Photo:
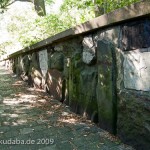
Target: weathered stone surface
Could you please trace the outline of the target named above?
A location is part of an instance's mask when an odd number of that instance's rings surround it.
[[[41,83],[42,88],[45,89],[46,87],[45,86],[46,82],[45,84],[46,80],[46,74],[48,70],[48,58],[47,49],[41,51],[39,51],[38,55],[39,53],[39,65],[41,70],[42,76],[42,81],[40,81],[37,77],[38,80],[37,79],[36,82],[37,82],[39,80]],[[35,78],[34,81],[35,82]]]
[[[119,38],[118,37],[120,33],[120,26],[114,26],[116,27],[111,27],[105,30],[99,31],[95,33],[93,37],[95,45],[97,46],[97,41],[101,40],[105,40],[105,43],[109,43],[107,44],[112,43],[113,43],[113,46],[114,44],[117,48],[119,44]]]
[[[150,21],[148,20],[144,20],[146,21],[138,21],[130,23],[128,23],[125,25],[123,25],[122,30],[122,35],[120,36],[121,40],[122,44],[121,42],[121,49],[126,50],[132,50],[140,48],[146,48],[150,47]]]
[[[124,68],[124,84],[125,88],[130,89],[145,91],[150,91],[150,62],[149,60],[150,56],[150,52],[146,52],[142,53],[134,51],[132,51],[125,54],[125,58],[123,66]]]
[[[39,62],[39,57],[38,53],[32,53],[31,58],[30,70],[31,69],[33,68],[40,69]]]
[[[40,88],[42,87],[42,73],[40,72],[39,59],[38,53],[33,53],[31,57],[31,60],[29,72],[29,80],[28,81],[29,85],[30,85]]]
[[[91,64],[94,59],[95,61],[95,55],[89,52],[83,52],[83,62],[89,65],[90,64]]]
[[[59,44],[61,45],[55,45],[54,50],[59,52],[63,51],[63,45]]]
[[[97,70],[96,66],[88,66],[82,62],[82,57],[81,53],[76,53],[75,51],[72,55],[72,57],[69,61],[69,65],[68,69],[69,73],[68,87],[69,101],[68,103],[70,107],[71,107],[73,111],[89,118],[96,122],[97,122],[97,109],[96,92],[97,76]]]
[[[69,73],[70,61],[71,61],[70,58],[65,58],[64,61],[64,66],[63,75],[67,80],[69,77]]]
[[[123,88],[124,88],[124,76],[123,71],[124,73],[123,69],[125,68],[122,67],[123,65],[124,56],[123,58],[124,54],[123,52],[122,54],[122,50],[118,49],[116,49],[116,59],[117,73],[116,78],[117,76],[116,85],[118,91]]]
[[[97,56],[98,54],[98,77],[97,96],[98,110],[99,122],[100,126],[105,129],[111,131],[109,132],[115,133],[116,127],[116,118],[117,116],[116,111],[117,107],[116,90],[115,92],[116,86],[115,88],[116,80],[116,70],[114,62],[115,60],[115,50],[110,43],[109,46],[104,39],[100,41],[98,41]]]
[[[94,47],[94,44],[92,35],[87,35],[89,36],[85,36],[82,43],[84,47],[85,48],[90,48]]]
[[[54,99],[61,100],[62,96],[62,73],[59,71],[55,69],[50,69],[52,70],[48,70],[46,81],[47,85],[47,91]]]
[[[80,88],[80,79],[81,67],[82,67],[81,63],[82,59],[81,61],[81,57],[80,53],[78,54],[75,53],[71,59],[70,61],[69,72],[69,84],[68,82],[69,86],[67,87],[69,87],[68,91],[69,95],[69,106],[71,106],[71,107],[75,112],[77,108],[77,103],[79,103],[75,101],[78,99]]]
[[[127,143],[132,145],[138,150],[148,150],[150,146],[150,116],[150,96],[146,95],[144,97],[144,92],[143,94],[139,94],[139,92],[133,91],[123,90],[118,93],[118,100],[119,98],[118,105],[118,118],[117,125],[118,129],[118,134],[121,139],[122,140]]]
[[[64,66],[64,57],[63,53],[59,52],[54,52],[56,53],[52,53],[49,57],[49,69],[56,69],[60,71],[62,71]]]
[[[83,52],[82,56],[83,62],[87,64],[91,64],[96,58],[95,44],[94,46],[94,44],[92,35],[91,35],[84,37],[82,44],[83,46]]]
[[[20,62],[20,66],[21,76],[20,74],[21,78],[25,81],[28,81],[28,76],[30,67],[30,63],[31,59],[30,61],[31,57],[30,55],[26,55],[22,57]]]
[[[81,69],[80,80],[80,90],[79,94],[78,105],[82,108],[80,109],[84,111],[82,112],[83,111],[79,112],[84,115],[88,115],[86,116],[91,119],[93,121],[97,122],[98,120],[97,116],[98,112],[97,103],[96,93],[97,81],[97,69],[94,65],[94,67],[85,67],[82,71]]]
[[[29,72],[30,62],[30,56],[29,55],[25,55],[21,60],[21,64],[20,62],[22,70],[24,73],[28,73]]]
[[[13,73],[16,73],[16,63],[15,65],[16,59],[13,59],[12,62],[12,69]]]
[[[70,58],[65,58],[64,61],[64,67],[62,77],[63,75],[62,89],[62,101],[66,101],[65,102],[68,106],[69,102],[69,97],[68,93],[69,87],[69,72],[70,62]]]
[[[47,50],[45,49],[46,50],[39,51],[39,63],[41,71],[44,77],[45,77],[48,69],[48,59]]]
[[[22,71],[20,64],[21,60],[21,57],[18,57],[13,60],[13,62],[14,60],[12,68],[13,72],[17,75],[20,75]]]

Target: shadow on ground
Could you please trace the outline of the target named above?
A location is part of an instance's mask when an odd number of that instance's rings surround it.
[[[20,80],[15,77],[10,73],[4,69],[0,69],[0,132],[0,149],[7,150],[11,149],[12,150],[31,149],[34,150],[69,150],[94,150],[99,149],[104,150],[108,149],[113,150],[120,150],[133,149],[128,146],[121,143],[117,138],[112,136],[105,131],[99,128],[94,124],[84,118],[73,113],[69,109],[66,105],[62,104],[56,100],[52,99],[44,91],[28,87],[27,84]]]

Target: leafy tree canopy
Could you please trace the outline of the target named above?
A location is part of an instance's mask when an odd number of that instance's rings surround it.
[[[60,12],[56,14],[52,14],[44,16],[40,16],[35,19],[29,17],[23,16],[13,16],[13,18],[11,22],[7,25],[7,29],[10,34],[13,35],[14,39],[16,39],[16,41],[19,41],[23,48],[29,46],[33,44],[49,37],[67,29],[71,27],[89,20],[94,17],[100,15],[104,14],[102,13],[107,13],[116,9],[130,4],[136,2],[141,1],[139,0],[63,0],[63,3],[60,8]],[[0,7],[8,6],[5,4],[9,4],[10,0],[0,0]],[[51,5],[52,4],[54,3],[54,0],[45,0],[47,4]],[[3,44],[8,45],[9,43],[9,45],[13,44],[8,41],[8,42]],[[6,47],[5,45],[3,46]],[[0,48],[1,50],[1,45]]]
[[[11,0],[0,0],[0,9],[4,9],[10,4]]]

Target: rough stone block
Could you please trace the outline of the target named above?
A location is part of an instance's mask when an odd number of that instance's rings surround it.
[[[83,63],[82,60],[81,53],[79,53],[75,52],[72,56],[71,60],[70,58],[69,61],[68,72],[69,78],[67,82],[68,82],[68,89],[69,101],[68,103],[69,105],[72,109],[75,112],[85,116],[94,121],[97,122],[97,109],[96,92],[97,76],[97,67],[93,65],[91,66],[89,66]]]
[[[21,66],[22,71],[26,74],[27,73],[29,72],[30,62],[29,56],[27,55],[25,55],[21,60],[20,64]]]
[[[118,39],[120,32],[120,26],[118,26],[114,27],[112,29],[112,27],[105,30],[102,30],[101,32],[101,30],[94,34],[94,37],[93,35],[95,44],[97,47],[97,41],[102,40],[104,40],[108,42],[109,43],[107,44],[112,43],[118,47],[119,41],[119,37]]]
[[[83,62],[87,64],[91,64],[92,62],[95,58],[95,54],[93,54],[90,52],[85,52],[84,50],[83,55]]]
[[[116,127],[115,128],[116,122],[116,105],[117,107],[116,101],[115,84],[116,84],[115,77],[116,77],[115,74],[116,71],[115,66],[115,59],[113,55],[115,49],[111,47],[113,46],[112,45],[107,43],[105,40],[100,40],[102,41],[98,41],[97,56],[98,54],[98,78],[97,95],[98,109],[99,123],[102,128],[107,130],[113,133],[115,133]]]
[[[41,88],[41,85],[38,84],[38,86],[35,82],[34,84],[34,81],[38,81],[33,79],[36,78],[36,77],[41,80],[42,80],[42,75],[40,71],[39,60],[39,58],[38,53],[33,53],[31,57],[31,61],[30,64],[28,77],[29,77],[28,83],[30,86],[34,86],[32,85],[37,86],[40,88]],[[39,83],[41,82],[36,82]]]
[[[54,50],[59,52],[62,51],[63,51],[63,45],[56,45],[54,48]]]
[[[80,104],[84,111],[83,113],[87,114],[88,117],[92,120],[98,121],[98,118],[95,118],[98,113],[97,102],[96,92],[97,82],[97,69],[94,65],[94,67],[86,67],[81,71],[80,78],[80,95],[79,106]]]
[[[94,61],[96,57],[95,53],[96,55],[95,49],[95,45],[94,44],[92,35],[90,35],[85,37],[84,38],[82,43],[83,47],[83,52],[82,56],[83,62],[87,64],[91,64],[93,61],[93,59]]]
[[[52,69],[48,71],[46,80],[47,86],[47,90],[50,95],[54,98],[58,100],[61,100],[62,96],[62,73],[59,71],[55,69]]]
[[[127,91],[122,91],[119,93],[118,94],[119,99],[118,104],[118,118],[117,125],[118,135],[121,140],[131,145],[137,150],[149,150],[150,144],[150,116],[150,98],[147,94],[147,96],[141,95],[140,96],[139,91],[130,91],[130,93],[127,89]]]
[[[31,73],[32,68],[35,68],[40,70],[39,61],[39,57],[37,53],[33,53],[31,56],[30,70]]]
[[[63,53],[59,52],[54,52],[54,53],[50,55],[49,60],[49,69],[56,69],[60,71],[62,71],[64,67],[64,57]]]
[[[39,63],[41,71],[44,77],[45,77],[48,69],[48,56],[46,48],[45,50],[39,51]]]

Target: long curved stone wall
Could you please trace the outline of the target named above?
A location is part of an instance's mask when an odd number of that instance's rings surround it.
[[[150,6],[150,2],[146,1],[145,2],[137,3],[133,5],[119,9],[111,13],[101,16],[83,24],[77,26],[47,39],[25,49],[10,55],[7,59],[9,59],[14,73],[22,77],[23,80],[28,82],[30,86],[34,86],[43,89],[51,95],[51,97],[67,104],[75,112],[86,117],[96,123],[102,128],[107,130],[112,133],[118,135],[122,140],[138,149],[148,150],[150,146],[150,59]]]

